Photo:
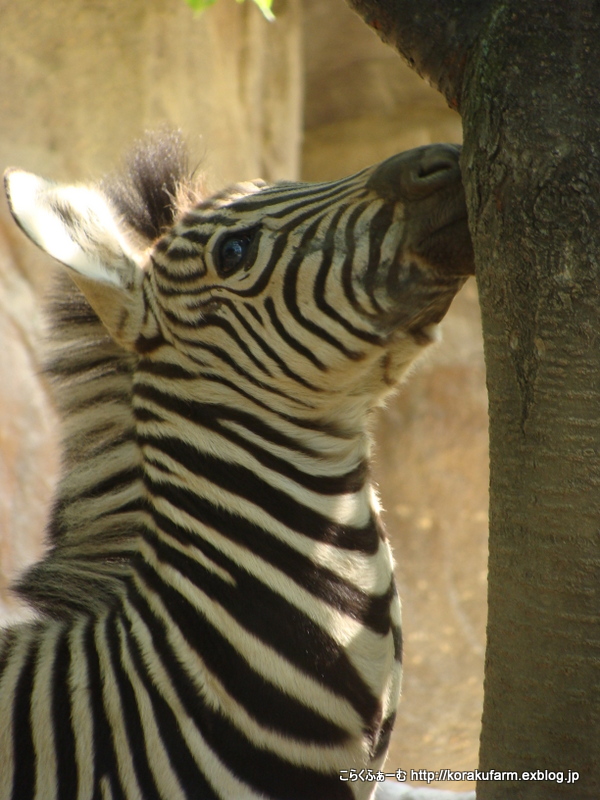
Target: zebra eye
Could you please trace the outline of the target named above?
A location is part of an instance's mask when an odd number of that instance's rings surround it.
[[[219,245],[218,252],[217,268],[220,275],[225,276],[232,274],[243,266],[251,240],[251,236],[247,234],[235,234],[225,238]]]

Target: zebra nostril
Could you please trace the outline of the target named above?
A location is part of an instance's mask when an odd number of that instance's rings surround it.
[[[428,179],[436,176],[443,179],[446,173],[454,173],[458,167],[457,156],[452,151],[442,150],[441,147],[435,147],[427,150],[423,155],[417,174],[417,179]]]
[[[392,157],[377,167],[367,184],[384,198],[410,201],[424,198],[449,185],[460,182],[461,178],[459,162],[460,147],[455,145],[438,144],[415,149]]]

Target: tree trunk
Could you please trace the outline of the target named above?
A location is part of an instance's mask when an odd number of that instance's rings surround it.
[[[481,770],[515,771],[522,780],[479,781],[477,798],[600,798],[600,171],[598,127],[600,116],[600,67],[595,46],[600,39],[600,9],[594,0],[503,0],[448,2],[444,0],[349,0],[353,6],[460,110],[464,127],[463,170],[476,258],[485,343],[490,413],[490,513],[489,608],[484,709],[480,756]],[[523,771],[533,772],[537,780],[525,780]]]

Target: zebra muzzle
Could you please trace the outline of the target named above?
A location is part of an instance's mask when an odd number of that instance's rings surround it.
[[[467,211],[459,161],[461,146],[448,144],[436,144],[417,148],[394,156],[381,163],[373,172],[367,185],[385,200],[401,203],[404,207],[405,233],[401,261],[406,264],[416,260],[423,268],[441,276],[466,276],[474,274],[474,261],[472,244],[467,219]]]

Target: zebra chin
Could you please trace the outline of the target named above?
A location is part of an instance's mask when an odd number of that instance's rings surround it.
[[[459,164],[460,148],[452,145],[433,145],[412,150],[392,157],[375,168],[367,184],[388,202],[395,200],[402,205],[402,232],[394,259],[381,258],[381,252],[372,260],[363,279],[365,289],[380,312],[377,321],[380,330],[389,333],[405,331],[424,344],[431,340],[427,330],[441,321],[448,309],[453,298],[469,276],[474,274],[474,256],[467,218],[467,211]]]
[[[441,322],[456,294],[465,283],[467,276],[453,275],[441,275],[433,271],[428,263],[416,258],[402,262],[386,273],[380,284],[371,292],[381,309],[377,322],[379,329],[385,334],[392,334],[399,331],[418,336],[420,332]]]
[[[474,274],[474,257],[468,224],[466,202],[459,161],[461,149],[458,145],[438,144],[417,148],[391,157],[376,167],[366,185],[373,189],[386,201],[395,200],[403,205],[403,231],[399,262],[418,261],[424,270],[428,270],[442,278],[452,276],[468,276]]]

